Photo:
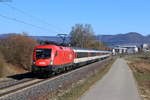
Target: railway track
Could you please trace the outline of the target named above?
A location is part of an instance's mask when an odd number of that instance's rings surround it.
[[[3,79],[5,80],[0,80],[0,83],[9,82],[7,81],[12,81],[14,79]]]
[[[24,79],[22,80],[12,80],[4,81],[0,82],[0,90],[4,89],[5,88],[6,88],[17,85],[18,84],[19,84],[33,80],[34,79]]]
[[[59,74],[59,75],[49,77],[51,78],[43,79],[34,79],[36,78],[31,79],[27,79],[19,80],[20,81],[15,80],[1,81],[3,83],[0,83],[1,84],[0,89],[0,100],[1,98],[1,97],[8,96],[6,95],[12,94],[13,94],[13,93],[26,88],[30,86],[32,86],[45,81],[47,80],[51,80],[56,79],[56,78],[64,75],[75,71],[80,69],[79,67],[78,69],[72,70],[68,72]],[[8,84],[5,84],[5,82],[8,82]]]
[[[11,79],[6,81],[0,81],[0,98],[6,95],[8,95],[12,93],[23,89],[33,85],[37,84],[41,82],[43,82],[52,78],[54,78],[60,75],[55,75],[56,76],[52,75],[48,78],[46,79],[40,79],[34,78],[19,80],[15,80]],[[60,74],[61,75],[66,73],[64,73]]]
[[[3,87],[0,88],[0,97],[4,96],[8,94],[10,94],[14,92],[25,88],[29,86],[31,86],[35,84],[39,83],[47,79],[28,79],[26,80],[20,81],[14,84],[13,84]]]
[[[54,76],[51,77],[46,79],[38,79],[34,78],[23,80],[21,80],[13,84],[1,87],[0,88],[0,100],[12,100],[12,98],[15,98],[15,100],[21,100],[19,99],[26,100],[28,95],[29,98],[29,95],[33,95],[39,97],[36,95],[40,95],[39,96],[44,93],[41,92],[45,91],[48,92],[57,90],[58,87],[62,85],[67,84],[74,81],[75,78],[77,81],[78,77],[80,80],[81,76],[79,75],[82,75],[82,77],[85,77],[87,73],[85,72],[91,71],[92,73],[92,69],[94,71],[93,67],[90,67],[94,65],[95,66],[99,66],[98,62],[96,63],[90,64],[84,67],[81,67],[74,70],[72,70],[66,73],[64,73]],[[25,98],[26,99],[22,99],[22,96]],[[101,61],[102,63],[106,61]],[[71,80],[69,81],[64,81],[66,80]],[[40,92],[42,94],[39,94],[39,90]],[[79,73],[81,74],[76,74]],[[34,90],[34,94],[33,92]],[[21,97],[19,97],[20,95]],[[65,83],[66,82],[68,83]]]
[[[6,79],[8,80],[1,80],[0,83],[0,90],[1,88],[2,87],[8,83],[14,82],[18,80],[10,79]]]
[[[10,85],[5,85],[0,87],[0,100],[1,100],[1,96],[2,97],[13,94],[14,93],[19,91],[20,90],[26,89],[27,88],[31,86],[33,86],[39,83],[41,83],[45,81],[51,81],[60,77],[76,71],[84,68],[81,68],[83,67],[79,68],[78,68],[74,70],[68,71],[70,72],[62,73],[61,74],[54,76],[49,77],[51,78],[43,79],[34,79],[36,78],[32,79],[26,79],[18,81],[14,80],[10,80],[7,82],[11,82],[11,81],[13,82],[8,84]]]
[[[27,88],[27,87],[35,85],[41,82],[43,82],[47,80],[51,80],[50,79],[52,80],[54,78],[55,80],[55,77],[59,77],[59,75],[62,75],[66,73],[60,73],[58,76],[58,74],[54,76],[55,75],[51,75],[49,78],[45,79],[41,79],[33,78],[28,79],[16,80],[12,79],[1,81],[0,82],[0,100],[1,100],[1,97],[5,97],[3,96],[8,95],[23,89]]]
[[[21,84],[27,82],[34,80],[35,79],[24,79],[22,80],[14,80],[6,82],[0,84],[1,86],[0,85],[0,90],[2,90],[6,88],[13,87],[13,86]]]
[[[53,75],[46,79],[34,79],[36,78],[30,79],[26,79],[18,81],[14,80],[3,81],[1,82],[5,82],[3,83],[0,84],[5,84],[6,81],[7,82],[12,82],[6,85],[1,85],[0,87],[0,100],[1,100],[1,97],[5,97],[3,96],[8,95],[15,93],[14,92],[20,91],[18,90],[22,90],[30,86],[36,85],[37,84],[48,80],[52,80],[56,78],[64,75],[65,74],[73,72],[71,71],[76,71],[77,69],[76,70],[72,70],[69,72],[64,73],[60,73],[58,76],[58,74],[54,76],[55,75]]]

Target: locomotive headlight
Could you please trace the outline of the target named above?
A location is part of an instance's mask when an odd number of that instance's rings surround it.
[[[32,64],[35,64],[35,61],[32,61]]]
[[[51,66],[53,63],[53,61],[51,59],[50,62]]]

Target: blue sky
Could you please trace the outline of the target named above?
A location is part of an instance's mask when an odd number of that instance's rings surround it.
[[[39,35],[37,36],[43,35],[47,36],[51,35],[55,36],[59,33],[64,33],[68,34],[70,32],[71,28],[74,24],[91,24],[94,30],[95,34],[115,34],[131,32],[138,32],[144,35],[150,34],[150,0],[12,0],[12,2],[0,2],[0,15],[3,15],[35,25],[39,27],[42,27],[42,29],[36,28],[29,25],[27,25],[13,21],[3,18],[0,16],[0,34],[12,32],[17,33],[23,32],[27,32],[30,35]],[[5,4],[9,4],[9,5],[17,8],[25,12],[27,13],[25,14],[21,13],[11,8],[7,5]],[[42,20],[42,22],[34,18],[28,16],[27,14],[31,15],[41,20]],[[43,21],[48,23],[49,24],[43,23],[43,22]]]

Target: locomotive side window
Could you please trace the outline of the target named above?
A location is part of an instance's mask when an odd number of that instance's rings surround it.
[[[36,49],[36,59],[47,59],[51,57],[51,49]]]

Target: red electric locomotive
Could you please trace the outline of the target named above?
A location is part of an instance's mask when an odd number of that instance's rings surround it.
[[[37,73],[48,72],[48,73],[55,72],[59,72],[60,70],[64,70],[64,69],[69,67],[67,66],[71,66],[73,65],[74,55],[75,55],[72,49],[68,47],[65,47],[53,45],[42,45],[35,47],[33,55],[33,60],[32,71],[33,73]]]
[[[72,69],[72,67],[76,68],[77,67],[80,65],[82,65],[97,61],[105,58],[109,57],[111,53],[109,51],[93,50],[82,49],[66,47],[59,46],[53,45],[42,45],[35,47],[33,55],[33,59],[32,72],[35,73],[46,73],[44,72],[50,73],[54,72],[55,73],[59,73],[61,71],[65,70]]]

